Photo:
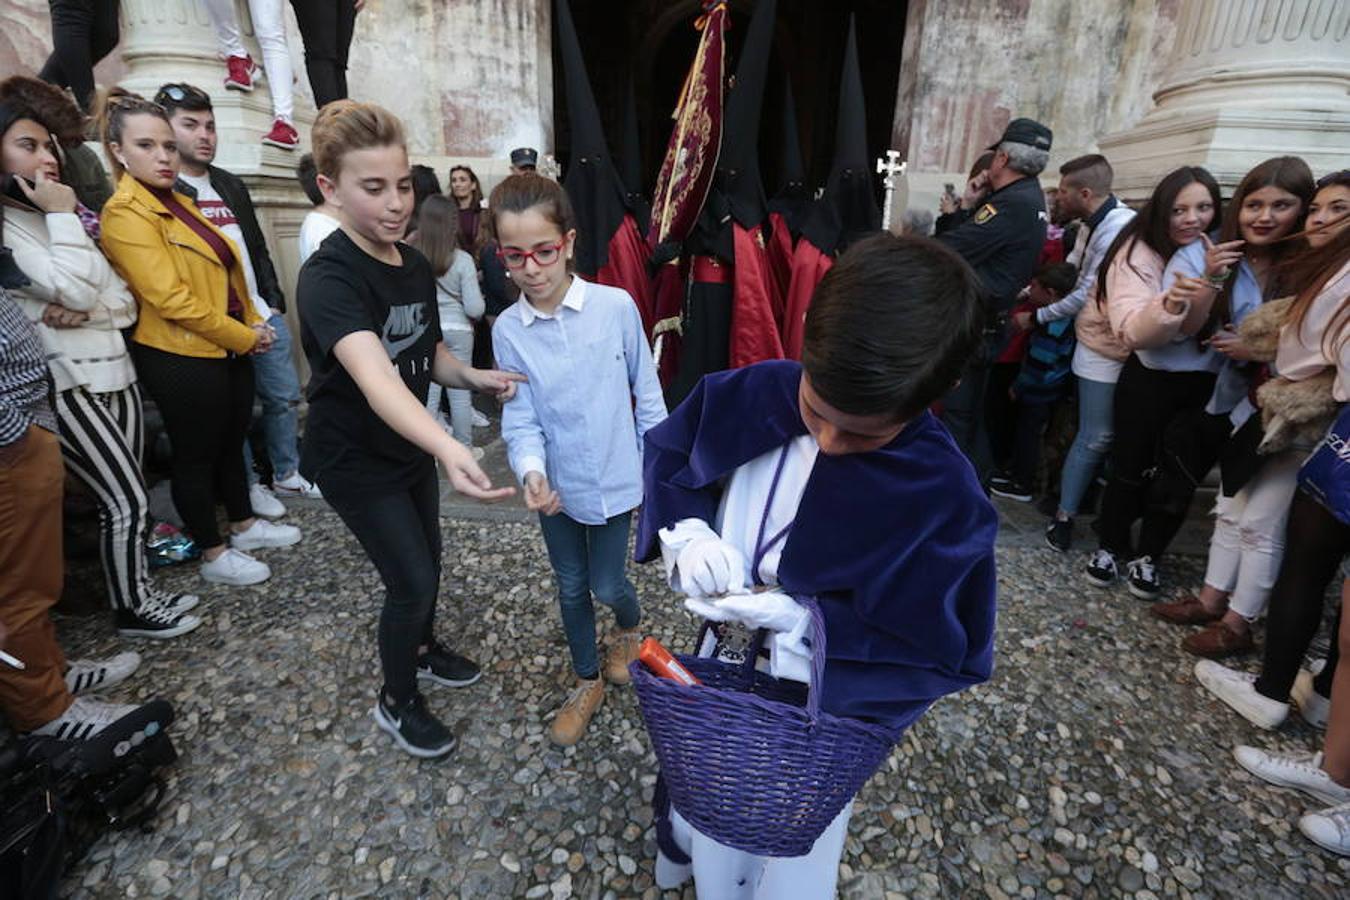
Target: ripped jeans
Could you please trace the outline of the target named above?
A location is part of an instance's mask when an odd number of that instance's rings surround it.
[[[1250,622],[1264,615],[1284,554],[1286,522],[1297,484],[1298,469],[1306,454],[1294,451],[1279,454],[1267,460],[1254,477],[1232,497],[1219,496],[1216,506],[1217,519],[1210,546],[1205,584],[1229,594],[1229,608]]]

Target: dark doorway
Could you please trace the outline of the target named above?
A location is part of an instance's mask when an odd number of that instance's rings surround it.
[[[890,146],[906,18],[906,3],[884,0],[779,0],[774,49],[761,123],[760,154],[766,193],[773,195],[781,184],[783,77],[790,77],[795,100],[801,149],[812,183],[822,184],[832,161],[839,78],[850,12],[856,15],[870,152],[879,157]],[[700,0],[572,0],[571,4],[591,82],[612,150],[617,150],[627,83],[634,83],[646,187],[652,188],[671,129],[671,116],[699,38],[693,24],[703,8]],[[755,0],[731,0],[732,28],[727,35],[727,74],[733,74]],[[554,57],[555,147],[565,167],[570,147],[562,73],[557,53]]]

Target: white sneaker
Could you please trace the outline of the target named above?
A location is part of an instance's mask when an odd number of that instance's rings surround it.
[[[1272,784],[1303,791],[1330,805],[1350,802],[1350,789],[1337,784],[1321,767],[1323,754],[1279,756],[1251,746],[1237,746],[1234,751],[1235,760],[1247,771]]]
[[[1350,802],[1316,812],[1306,814],[1299,820],[1299,829],[1308,838],[1323,848],[1340,855],[1350,855]]]
[[[1231,669],[1212,660],[1202,659],[1197,662],[1194,669],[1195,676],[1206,689],[1255,725],[1266,730],[1276,730],[1283,722],[1289,713],[1289,704],[1272,700],[1257,693],[1254,687],[1255,675]]]
[[[1314,673],[1306,669],[1300,669],[1291,692],[1291,699],[1302,717],[1309,725],[1324,730],[1326,729],[1330,711],[1330,700],[1320,695],[1314,688]]]
[[[91,693],[112,686],[125,680],[138,668],[141,661],[141,656],[137,652],[127,651],[105,660],[77,660],[70,663],[65,675],[66,684],[71,694]]]
[[[276,495],[287,499],[310,500],[322,500],[323,496],[319,487],[296,472],[284,479],[274,479],[272,485],[272,492]]]
[[[228,548],[214,560],[201,562],[200,573],[205,580],[209,582],[239,586],[245,586],[260,583],[270,578],[271,570],[266,564],[234,548]]]
[[[472,427],[479,428],[485,428],[490,426],[491,420],[482,412],[474,407],[472,414]]]
[[[301,540],[301,531],[295,526],[276,524],[262,518],[255,518],[252,526],[241,532],[233,533],[230,538],[231,547],[246,551],[267,548],[292,546]]]
[[[70,707],[59,717],[35,730],[30,734],[54,737],[63,740],[87,740],[105,727],[137,709],[136,705],[109,704],[92,700],[86,697],[76,697]]]
[[[267,487],[259,483],[250,487],[249,496],[251,506],[255,515],[273,519],[283,517],[287,511],[285,507]]]

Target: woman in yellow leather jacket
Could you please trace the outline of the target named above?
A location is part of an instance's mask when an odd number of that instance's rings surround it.
[[[256,584],[270,577],[269,567],[246,551],[295,544],[300,530],[254,517],[241,453],[251,416],[255,382],[249,354],[266,350],[272,342],[271,332],[252,307],[237,247],[202,215],[190,200],[173,190],[179,166],[174,134],[161,107],[137,96],[114,90],[100,106],[101,133],[118,185],[102,212],[102,249],[139,301],[139,317],[132,338],[132,351],[141,383],[159,407],[172,447],[172,494],[176,508],[203,552],[202,576],[208,581],[236,585]],[[215,507],[223,503],[230,523],[228,544],[219,530]]]

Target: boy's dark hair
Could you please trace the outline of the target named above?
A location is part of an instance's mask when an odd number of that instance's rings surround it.
[[[1074,289],[1077,282],[1078,272],[1077,267],[1070,263],[1060,261],[1047,264],[1041,267],[1032,278],[1044,287],[1055,292],[1058,297],[1063,297]]]
[[[209,94],[197,87],[184,83],[168,83],[160,87],[154,98],[154,102],[163,108],[167,116],[171,118],[179,111],[196,112],[214,111]]]
[[[312,153],[305,153],[299,160],[296,170],[297,178],[307,197],[314,206],[320,206],[325,202],[325,198],[317,183],[317,167]]]
[[[962,258],[944,245],[928,238],[880,233],[858,241],[842,255],[817,288],[806,318],[802,363],[813,389],[825,402],[845,413],[856,415],[890,414],[900,421],[915,417],[952,387],[982,338],[984,316],[976,276]]]

